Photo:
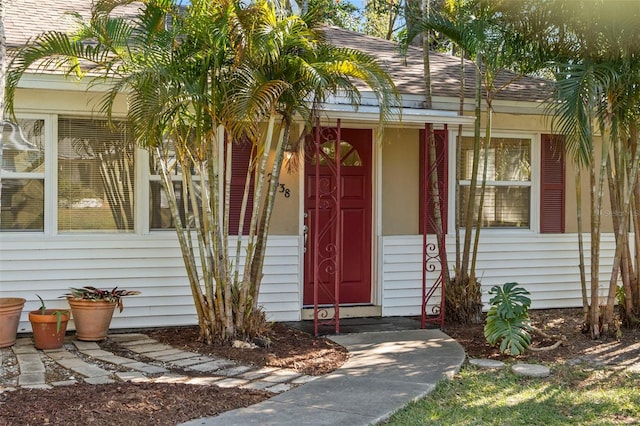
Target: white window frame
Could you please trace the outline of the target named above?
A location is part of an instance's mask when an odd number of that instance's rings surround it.
[[[60,117],[68,117],[89,120],[96,117],[84,114],[35,113],[26,111],[16,113],[16,119],[36,120],[40,119],[45,121],[44,157],[45,173],[15,172],[1,172],[0,178],[21,179],[44,179],[44,231],[27,230],[23,231],[0,231],[2,237],[20,238],[20,236],[31,236],[38,235],[50,237],[61,236],[100,235],[120,235],[124,236],[139,235],[149,227],[148,212],[148,195],[145,199],[145,190],[148,194],[149,175],[148,162],[143,162],[148,155],[145,149],[136,147],[134,151],[134,177],[135,181],[134,202],[134,230],[126,232],[118,232],[99,230],[81,230],[69,232],[59,232],[58,227],[58,121]],[[125,120],[125,116],[115,116],[115,120]],[[144,216],[146,210],[147,216]]]
[[[530,222],[528,228],[482,228],[482,232],[510,234],[531,234],[540,232],[540,162],[541,134],[530,132],[507,132],[494,130],[492,133],[492,138],[530,139],[530,147],[531,173],[529,185],[530,189],[530,204],[529,202]],[[456,162],[457,130],[449,129],[448,160],[448,168],[449,172],[448,185],[449,194],[448,201],[448,211],[452,213],[448,215],[448,227],[450,235],[455,232],[455,213],[457,208],[455,195],[456,187],[456,177],[458,172]],[[501,182],[491,181],[487,181],[487,185],[504,186],[516,186],[516,184],[505,184]],[[463,132],[461,137],[474,137],[472,132]],[[484,129],[482,129],[480,134],[484,137]]]
[[[51,211],[55,212],[50,216],[56,220],[52,223],[53,230],[51,235],[139,235],[142,228],[137,211],[141,209],[138,207],[141,200],[140,191],[138,187],[141,178],[140,173],[141,166],[140,163],[139,149],[135,141],[133,150],[134,160],[133,172],[134,178],[134,205],[133,209],[134,225],[133,229],[129,231],[100,229],[71,230],[60,232],[58,228],[58,132],[58,122],[60,118],[68,118],[82,120],[106,120],[106,117],[82,114],[67,113],[65,114],[52,114],[55,132],[55,136],[52,136],[52,147],[51,151],[55,155],[51,155],[55,174],[51,184],[53,191],[52,190],[53,201],[51,205]],[[115,121],[126,121],[126,116],[117,115],[110,118]]]
[[[57,221],[57,210],[52,208],[57,189],[55,182],[57,182],[57,171],[56,158],[57,152],[54,134],[57,134],[57,116],[53,114],[16,113],[16,119],[21,120],[43,120],[45,133],[44,138],[44,172],[24,172],[0,171],[0,179],[41,179],[43,183],[44,195],[43,204],[44,219],[43,230],[0,231],[3,234],[11,234],[12,236],[25,235],[54,235]]]
[[[150,186],[152,182],[161,182],[162,178],[160,174],[152,174],[150,164],[154,154],[149,150],[145,150],[144,167],[146,178],[143,182],[144,187],[143,191],[144,208],[139,210],[144,210],[144,228],[143,232],[146,234],[163,233],[170,231],[175,232],[175,228],[151,228],[150,211],[150,204],[151,199]],[[172,182],[183,182],[183,173],[173,173],[171,179]],[[192,176],[192,180],[199,182],[202,178],[198,175]]]

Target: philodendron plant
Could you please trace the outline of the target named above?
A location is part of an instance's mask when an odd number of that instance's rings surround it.
[[[65,310],[57,310],[53,311],[50,311],[50,314],[56,316],[56,332],[59,332],[61,327],[62,317],[64,315],[69,315],[69,311]],[[39,310],[41,315],[47,315],[47,308],[44,301],[40,296],[36,294],[41,303],[41,307],[37,309]]]
[[[508,282],[501,287],[497,285],[492,287],[488,294],[495,296],[490,299],[491,307],[487,315],[484,330],[485,337],[490,344],[494,345],[500,342],[500,352],[516,356],[522,354],[531,344],[531,328],[528,312],[532,300],[526,296],[530,293],[515,282]]]

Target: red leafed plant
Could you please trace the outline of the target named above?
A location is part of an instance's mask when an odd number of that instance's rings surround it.
[[[141,294],[141,291],[135,291],[120,289],[116,287],[110,290],[106,289],[101,289],[91,286],[87,286],[80,288],[70,288],[70,292],[61,297],[77,299],[98,301],[102,300],[110,302],[116,302],[120,313],[123,311],[122,297]]]

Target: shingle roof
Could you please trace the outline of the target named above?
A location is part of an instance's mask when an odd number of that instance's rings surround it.
[[[66,32],[74,30],[74,19],[68,12],[76,12],[85,17],[89,16],[92,2],[88,0],[0,0],[5,2],[5,33],[8,47],[18,47],[45,30],[54,30]],[[401,55],[396,43],[335,27],[326,27],[325,32],[329,40],[337,46],[354,48],[374,55],[381,60],[402,94],[424,95],[422,49],[410,47],[405,56]],[[432,79],[432,96],[457,98],[459,94],[459,58],[432,52],[430,56]],[[545,101],[552,87],[552,81],[537,78],[524,77],[510,85],[496,97],[497,99],[523,101]],[[465,71],[465,97],[474,98],[475,73],[470,62]],[[501,84],[511,79],[515,74],[503,71],[498,77],[498,83]],[[128,14],[134,13],[139,6],[134,3],[121,12]]]
[[[397,43],[390,41],[334,27],[327,27],[325,33],[329,40],[337,46],[354,48],[376,56],[384,65],[402,94],[424,95],[425,91],[424,84],[422,49],[410,46],[405,56],[401,55]],[[451,97],[458,98],[460,83],[460,58],[431,51],[430,56],[430,63],[432,79],[432,96]],[[551,81],[541,78],[523,77],[509,85],[497,95],[496,99],[506,100],[539,102],[547,100],[553,85]],[[474,98],[475,76],[474,64],[466,60],[465,75],[465,97]],[[515,73],[508,71],[501,71],[497,78],[496,85],[502,85],[516,77]]]
[[[45,31],[55,31],[67,32],[75,30],[75,19],[71,13],[76,12],[85,18],[89,17],[92,4],[92,0],[0,0],[5,2],[5,23],[6,41],[8,47],[18,47],[23,45],[28,39],[32,38]],[[132,4],[123,9],[123,13],[129,14],[135,12],[140,5]]]

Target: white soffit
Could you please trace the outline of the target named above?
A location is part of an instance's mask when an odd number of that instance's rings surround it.
[[[460,116],[455,112],[449,111],[433,110],[414,108],[405,108],[401,110],[394,108],[389,114],[387,125],[399,125],[403,127],[424,127],[424,123],[455,125],[473,125],[474,121],[474,116]],[[380,112],[378,107],[374,106],[363,106],[355,107],[351,105],[339,104],[325,104],[320,109],[320,116],[321,122],[330,120],[341,119],[349,122],[370,123],[378,123],[380,119]]]

